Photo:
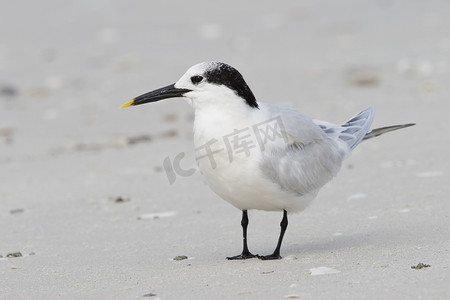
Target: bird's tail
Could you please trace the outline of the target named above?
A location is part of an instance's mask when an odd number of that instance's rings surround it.
[[[363,138],[363,140],[372,139],[370,138],[376,137],[385,133],[400,129],[409,127],[415,125],[415,123],[407,123],[409,124],[397,125],[390,126],[374,129],[367,133]]]
[[[352,150],[361,142],[388,132],[416,125],[412,123],[400,125],[389,126],[375,129],[370,131],[370,127],[374,118],[374,109],[370,106],[356,115],[344,124],[342,125],[336,125],[320,120],[314,120],[315,123],[331,138],[335,140],[339,140],[343,142]]]
[[[341,125],[341,131],[339,135],[339,139],[347,143],[350,148],[353,149],[363,140],[368,132],[373,120],[374,116],[374,110],[372,107],[368,107],[368,108],[362,111],[345,123],[345,124]]]

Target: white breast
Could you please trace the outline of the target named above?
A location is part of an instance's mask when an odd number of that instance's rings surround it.
[[[263,106],[260,110],[253,109],[243,112],[241,116],[233,113],[230,119],[230,112],[217,111],[213,108],[206,110],[196,110],[194,126],[194,142],[197,162],[200,170],[204,176],[206,182],[212,190],[225,200],[241,210],[255,209],[273,211],[285,210],[292,212],[303,210],[317,194],[317,190],[310,191],[301,196],[297,193],[283,188],[263,174],[260,165],[265,151],[269,151],[278,143],[285,143],[282,136],[278,135],[270,129],[276,130],[278,120],[277,116]],[[268,138],[263,134],[269,134]]]

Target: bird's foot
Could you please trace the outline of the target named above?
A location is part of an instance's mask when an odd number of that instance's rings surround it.
[[[283,258],[278,254],[280,253],[274,253],[270,255],[261,256],[263,255],[257,255],[258,258],[262,260],[275,260]]]
[[[226,258],[229,260],[241,260],[253,258],[258,257],[259,259],[259,255],[255,255],[249,252],[244,252],[240,254],[235,256],[229,257]]]

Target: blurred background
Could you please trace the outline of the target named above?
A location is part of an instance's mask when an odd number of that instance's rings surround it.
[[[361,144],[344,166],[340,175],[323,190],[308,212],[292,220],[292,234],[286,237],[286,254],[303,252],[305,259],[294,263],[336,262],[327,249],[350,247],[346,265],[351,267],[355,256],[373,256],[382,262],[386,254],[357,252],[361,245],[384,243],[387,248],[406,246],[390,253],[406,267],[419,262],[410,258],[423,249],[448,256],[448,245],[437,252],[428,247],[448,240],[448,217],[449,170],[450,112],[450,2],[441,0],[299,1],[171,1],[43,0],[39,1],[0,1],[0,237],[0,256],[15,251],[37,254],[31,258],[5,262],[0,285],[7,298],[27,298],[26,281],[46,300],[60,288],[81,298],[110,295],[142,295],[153,290],[174,293],[173,284],[192,292],[189,284],[198,279],[196,287],[210,282],[208,267],[240,248],[240,213],[215,195],[204,185],[198,172],[189,178],[179,177],[171,187],[162,167],[163,159],[187,152],[183,167],[187,169],[195,165],[192,152],[192,109],[181,98],[128,109],[119,109],[120,105],[139,94],[176,82],[190,66],[203,61],[216,60],[230,64],[241,72],[259,101],[290,105],[313,118],[342,123],[371,104],[376,109],[374,127],[415,122],[416,126]],[[193,276],[175,268],[185,280],[172,281],[174,267],[168,259],[181,253],[206,258],[205,272]],[[391,296],[381,275],[369,263],[367,285],[361,284],[357,296],[379,283],[373,295]],[[231,269],[222,285],[231,289],[230,300],[246,287]],[[279,217],[259,212],[253,224],[275,224],[269,236],[277,236]],[[176,212],[177,219],[136,221],[143,213]],[[254,247],[270,250],[266,229],[254,229]],[[397,289],[399,295],[431,297],[417,285]],[[446,270],[427,282],[440,290]],[[288,293],[260,288],[260,295],[284,296]],[[401,273],[386,285],[417,281],[405,279]],[[273,282],[268,278],[257,283],[271,288]],[[362,275],[353,269],[348,271],[358,282]],[[305,276],[286,268],[290,278]],[[384,235],[393,227],[403,231]],[[220,267],[228,271],[229,265],[220,260]],[[315,291],[304,284],[306,294]],[[249,265],[241,265],[243,275]],[[333,292],[327,286],[318,290]],[[240,288],[227,287],[235,282]],[[44,287],[50,280],[54,287]],[[344,238],[335,243],[342,232]]]
[[[376,124],[417,121],[425,106],[432,114],[440,94],[449,95],[444,86],[449,72],[450,26],[445,14],[450,5],[445,1],[286,1],[281,4],[265,1],[243,3],[239,1],[216,2],[206,1],[183,2],[175,1],[88,1],[66,2],[46,0],[35,3],[27,1],[4,2],[0,17],[0,163],[22,156],[44,156],[50,149],[69,148],[80,143],[111,143],[132,132],[151,132],[161,126],[161,115],[176,113],[183,119],[193,112],[179,101],[126,111],[117,109],[121,103],[139,94],[176,81],[188,67],[201,61],[216,60],[226,62],[239,69],[260,101],[291,104],[308,115],[340,123],[367,105],[374,105],[378,112]]]

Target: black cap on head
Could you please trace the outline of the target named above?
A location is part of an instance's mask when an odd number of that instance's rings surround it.
[[[204,74],[208,82],[220,85],[224,85],[231,89],[239,96],[244,99],[249,106],[255,108],[259,108],[255,97],[251,90],[248,86],[240,73],[234,68],[224,63],[215,62],[211,64]]]

